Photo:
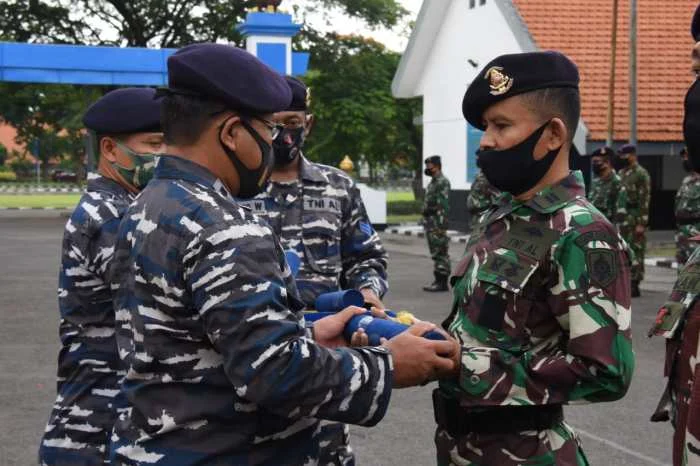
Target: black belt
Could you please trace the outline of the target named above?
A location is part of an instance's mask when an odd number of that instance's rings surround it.
[[[700,219],[676,219],[677,226],[678,225],[683,225],[696,224],[700,223]]]
[[[452,437],[470,433],[493,434],[503,434],[534,430],[539,431],[549,429],[563,420],[563,410],[561,405],[509,406],[501,406],[475,410],[461,407],[457,400],[446,395],[439,389],[434,389],[433,394],[433,400],[435,420],[439,427],[445,429]]]

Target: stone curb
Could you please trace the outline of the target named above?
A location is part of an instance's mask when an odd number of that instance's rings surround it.
[[[674,259],[670,258],[661,258],[656,257],[652,258],[646,258],[643,263],[647,266],[661,267],[664,268],[678,269],[678,263]]]
[[[385,233],[409,236],[413,236],[423,238],[425,237],[425,232],[421,226],[413,225],[408,226],[390,226],[385,229]],[[447,235],[451,243],[466,243],[469,239],[470,235],[453,230],[448,230]]]

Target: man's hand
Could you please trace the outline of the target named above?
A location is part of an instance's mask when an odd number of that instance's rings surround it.
[[[635,230],[635,232],[637,236],[641,236],[644,234],[646,227],[643,225],[636,225]]]
[[[333,349],[347,346],[347,342],[342,335],[345,327],[352,317],[367,312],[362,308],[354,306],[350,306],[335,314],[324,318],[315,322],[313,326],[313,331],[315,342],[322,346]]]
[[[451,338],[446,341],[435,341],[424,338],[420,335],[437,328],[434,323],[420,322],[411,327],[406,331],[382,344],[392,352],[394,370],[393,375],[393,388],[403,388],[423,384],[436,379],[454,377],[456,361],[460,361],[458,355],[461,351],[461,347],[457,341]]]
[[[350,346],[355,347],[369,346],[369,337],[363,328],[359,328],[358,330],[354,332],[351,338]],[[378,318],[384,319],[388,319],[388,316],[384,310],[373,307],[370,311],[373,317]],[[383,338],[382,342],[386,340]]]
[[[364,298],[365,303],[369,304],[374,307],[380,309],[385,309],[385,307],[381,300],[371,288],[362,288],[360,291]]]

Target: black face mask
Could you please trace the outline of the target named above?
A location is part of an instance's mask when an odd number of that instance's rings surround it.
[[[236,153],[225,145],[222,140],[220,135],[219,140],[221,146],[231,161],[238,172],[240,188],[237,197],[244,199],[248,199],[252,198],[264,190],[269,180],[271,172],[271,166],[273,158],[272,153],[272,148],[246,120],[242,118],[240,120],[242,125],[251,135],[259,146],[261,153],[261,162],[259,167],[254,169],[249,169],[241,162]],[[221,124],[219,130],[219,135],[221,132],[227,120]]]
[[[630,161],[629,157],[624,157],[616,156],[614,159],[614,165],[615,169],[620,170],[627,168],[630,166]]]
[[[693,171],[693,168],[689,161],[686,159],[685,158],[682,162],[682,166],[684,170],[684,171],[689,172]]]
[[[477,165],[483,172],[489,183],[499,190],[507,192],[517,196],[533,188],[545,175],[553,163],[562,146],[549,152],[540,160],[534,160],[533,153],[535,148],[549,122],[547,122],[520,143],[510,148],[502,150],[481,150],[477,152]]]
[[[299,154],[304,142],[304,127],[282,130],[272,144],[274,151],[274,161],[276,166],[285,166],[291,163]]]
[[[604,171],[604,164],[600,163],[595,163],[593,164],[592,165],[592,170],[595,175],[598,176],[602,175]]]
[[[431,170],[427,168],[424,170],[424,174],[427,176],[432,177],[433,175],[433,174],[432,170]]]

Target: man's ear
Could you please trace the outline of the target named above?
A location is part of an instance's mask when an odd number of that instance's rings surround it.
[[[315,121],[313,114],[306,115],[305,129],[304,134],[305,138],[308,137],[311,132],[312,128],[314,127]]]
[[[117,148],[116,142],[110,137],[102,137],[99,142],[100,154],[101,157],[105,157],[108,161],[113,163],[117,161],[117,156],[116,152]]]
[[[550,131],[550,135],[547,142],[547,151],[555,150],[560,148],[566,144],[568,140],[568,129],[564,123],[560,118],[555,117],[551,121],[549,127]]]
[[[232,115],[225,120],[221,126],[219,136],[222,143],[232,151],[236,151],[237,147],[237,142],[239,135],[241,126],[240,123],[240,117],[236,115]]]

